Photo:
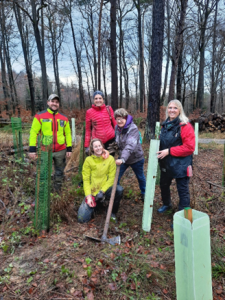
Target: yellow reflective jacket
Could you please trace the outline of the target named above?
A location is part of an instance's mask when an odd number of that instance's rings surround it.
[[[114,158],[110,155],[106,160],[102,157],[98,157],[94,155],[90,155],[92,156],[87,157],[84,162],[82,171],[83,181],[83,185],[85,196],[91,195],[95,196],[100,190],[104,192],[105,192],[113,185],[116,172],[116,166]]]
[[[67,152],[72,152],[72,140],[70,126],[68,119],[65,115],[59,112],[55,113],[49,108],[35,115],[30,132],[30,141],[29,139],[30,152],[36,152],[37,135],[41,132],[43,136],[53,136],[53,152],[57,152],[63,150],[67,147]]]

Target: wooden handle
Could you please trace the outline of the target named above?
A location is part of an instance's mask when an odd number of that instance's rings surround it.
[[[111,215],[114,201],[116,190],[119,174],[120,168],[120,166],[117,166],[116,174],[115,177],[113,186],[110,199],[108,208],[106,220],[105,224],[102,238],[106,238],[107,236],[108,229]]]

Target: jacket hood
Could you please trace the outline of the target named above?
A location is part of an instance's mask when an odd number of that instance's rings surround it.
[[[132,123],[133,119],[134,118],[130,115],[128,115],[127,118],[126,124],[125,124],[124,128],[126,128]]]
[[[133,121],[133,117],[130,115],[128,115],[127,118],[126,122],[124,126],[125,127],[120,128],[117,124],[116,126],[119,132],[120,132],[124,129],[128,128],[129,126]]]

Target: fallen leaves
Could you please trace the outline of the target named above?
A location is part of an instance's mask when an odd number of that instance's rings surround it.
[[[223,289],[221,285],[217,287],[216,292],[216,293],[220,295],[221,293],[222,295]]]
[[[154,268],[158,268],[159,267],[159,263],[158,262],[154,262],[154,261],[150,263],[150,266]]]
[[[111,291],[113,291],[117,290],[117,286],[116,283],[109,283],[108,286]]]

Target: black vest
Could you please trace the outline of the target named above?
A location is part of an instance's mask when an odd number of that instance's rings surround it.
[[[166,120],[162,125],[161,131],[160,134],[160,150],[162,150],[173,147],[182,145],[181,130],[181,126],[185,126],[185,123],[184,125],[180,125],[180,120],[178,116],[177,118],[170,122]],[[166,173],[170,176],[174,178],[182,178],[187,176],[187,167],[192,164],[192,155],[191,155],[184,157],[176,157],[171,155],[167,155],[164,159],[159,160],[160,166],[161,171]]]

